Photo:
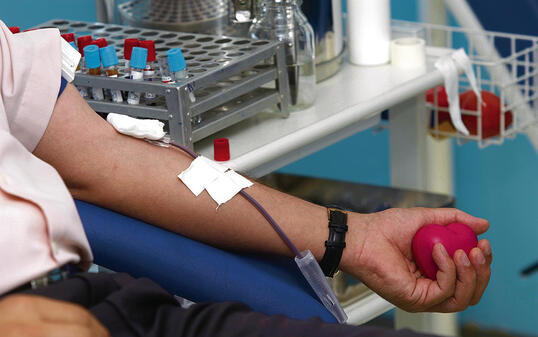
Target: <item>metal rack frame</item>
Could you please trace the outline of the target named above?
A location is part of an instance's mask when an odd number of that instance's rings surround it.
[[[476,133],[466,136],[459,133],[448,122],[442,123],[438,120],[440,113],[448,114],[448,107],[439,106],[438,95],[434,94],[434,103],[426,103],[427,108],[432,111],[430,134],[437,138],[452,137],[457,139],[458,145],[470,141],[476,141],[479,147],[483,148],[493,144],[500,145],[507,139],[514,138],[516,134],[525,132],[538,124],[538,37],[497,32],[480,31],[457,27],[422,23],[414,23],[394,20],[394,22],[414,28],[418,35],[426,40],[427,46],[440,48],[453,49],[463,48],[469,56],[477,79],[479,89],[491,92],[499,97],[500,105],[499,120],[494,122],[499,123],[499,131],[497,135],[491,136],[482,134],[484,118],[482,105],[478,105],[476,109],[462,109],[462,117],[472,121],[476,121]],[[468,80],[463,74],[459,80],[460,92],[472,89]],[[502,58],[495,49],[496,45],[508,46],[509,54]],[[510,112],[513,117],[512,125],[508,125],[506,118]],[[496,53],[486,53],[492,50]]]
[[[225,128],[277,105],[280,111],[277,115],[281,117],[289,117],[290,90],[285,65],[285,55],[283,46],[280,42],[177,32],[173,32],[99,23],[82,22],[57,19],[39,25],[37,28],[53,27],[59,28],[62,33],[72,32],[78,35],[92,34],[95,38],[104,36],[110,42],[114,41],[116,50],[120,53],[124,37],[133,37],[144,39],[155,39],[157,57],[163,56],[166,50],[173,47],[182,47],[187,63],[189,77],[185,80],[172,85],[158,82],[128,80],[126,72],[120,72],[120,78],[112,78],[77,74],[74,82],[76,86],[101,88],[111,90],[143,92],[152,92],[164,98],[157,103],[133,105],[88,99],[89,105],[98,112],[103,113],[113,112],[141,118],[158,119],[167,122],[171,139],[193,149],[193,143]],[[200,125],[193,125],[192,118],[200,115],[205,116]]]

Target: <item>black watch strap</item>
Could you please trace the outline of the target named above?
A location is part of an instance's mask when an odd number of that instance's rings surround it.
[[[345,240],[345,236],[348,229],[347,222],[347,213],[333,208],[328,208],[329,216],[329,238],[325,243],[326,251],[320,263],[320,267],[326,276],[332,277],[337,270],[339,265],[343,250],[346,245]]]

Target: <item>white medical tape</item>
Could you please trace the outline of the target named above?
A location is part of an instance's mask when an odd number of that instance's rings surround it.
[[[438,59],[435,63],[435,67],[440,71],[444,78],[446,91],[449,104],[449,112],[452,123],[457,130],[465,135],[470,135],[462,120],[459,99],[459,72],[455,61],[449,54]]]
[[[106,120],[120,133],[137,138],[156,140],[162,139],[166,134],[164,131],[164,123],[158,120],[142,119],[138,119],[124,115],[113,113],[109,113]]]
[[[217,208],[234,197],[238,193],[243,189],[252,186],[252,182],[238,174],[234,171],[223,165],[202,156],[198,156],[189,167],[178,175],[178,177],[194,195],[199,196],[205,189],[217,204]]]
[[[426,62],[425,41],[422,39],[411,37],[406,37],[393,40],[391,43],[391,61],[392,65],[403,69],[426,67]]]
[[[473,90],[477,97],[479,102],[481,101],[481,95],[478,86],[476,77],[472,67],[471,61],[468,56],[463,49],[460,48],[451,55],[454,60],[457,64],[459,66],[463,69],[466,75]]]

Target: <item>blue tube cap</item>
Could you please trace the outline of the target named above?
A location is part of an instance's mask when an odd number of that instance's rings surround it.
[[[178,48],[172,48],[166,52],[167,58],[168,63],[170,71],[174,73],[178,71],[186,69],[186,63],[183,55],[181,50]]]
[[[111,45],[99,49],[102,62],[104,68],[117,65],[119,63],[115,48]]]
[[[143,69],[146,67],[147,61],[147,49],[139,47],[134,47],[132,50],[130,65],[132,68]]]
[[[99,47],[95,45],[89,45],[83,48],[84,52],[85,62],[87,68],[92,69],[99,68],[101,65],[101,61],[99,53]]]

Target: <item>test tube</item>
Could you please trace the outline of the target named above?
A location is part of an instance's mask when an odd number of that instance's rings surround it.
[[[104,47],[108,46],[108,44],[105,38],[101,38],[94,40],[90,43],[96,45],[100,48],[104,48]]]
[[[79,64],[76,70],[76,72],[85,72],[84,51],[84,47],[91,43],[92,39],[92,35],[85,35],[87,36],[82,36],[77,38],[77,46],[79,51],[81,55],[81,59]],[[83,98],[87,98],[89,96],[87,87],[78,87],[79,92]]]
[[[124,40],[124,58],[126,61],[125,66],[126,64],[126,69],[125,69],[127,73],[130,73],[131,69],[130,68],[130,63],[132,51],[133,48],[139,46],[139,40],[134,38],[128,38]]]
[[[73,42],[75,41],[75,37],[74,33],[68,33],[64,34],[61,34],[61,36],[66,42],[71,43],[69,42]]]
[[[107,46],[100,49],[100,55],[103,67],[106,73],[106,77],[117,78],[119,75],[117,66],[119,62],[118,63],[118,59],[114,46]],[[110,90],[111,96],[113,102],[119,103],[123,102],[122,94],[120,90]]]
[[[140,41],[139,46],[143,48],[147,49],[147,64],[144,70],[143,75],[145,81],[152,81],[155,74],[156,64],[156,57],[155,42],[151,40],[143,40],[145,41]],[[151,92],[145,92],[144,96],[146,100],[146,103],[150,103],[156,99],[156,94]]]
[[[173,80],[177,82],[188,78],[186,67],[186,63],[183,54],[179,48],[172,48],[166,52],[168,64],[168,66],[172,75]]]
[[[147,62],[147,49],[142,48],[138,47],[133,47],[131,56],[130,65],[131,70],[130,75],[131,80],[139,81],[143,81],[143,70],[145,69]],[[140,100],[140,92],[130,91],[128,94],[127,103],[130,104],[135,105],[139,104]]]
[[[175,82],[172,77],[168,64],[167,57],[161,57],[158,59],[158,63],[161,75],[161,82],[167,84],[174,84]]]
[[[91,44],[84,47],[85,59],[85,63],[89,74],[95,76],[101,76],[101,61],[98,46]],[[92,94],[92,98],[99,101],[104,100],[103,88],[92,87],[91,90]]]

